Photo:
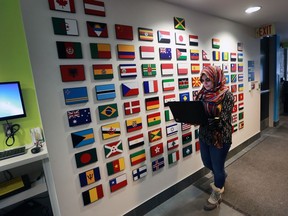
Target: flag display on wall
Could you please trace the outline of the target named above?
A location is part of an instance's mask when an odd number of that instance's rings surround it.
[[[80,168],[90,164],[94,163],[98,161],[96,150],[96,148],[93,148],[91,149],[77,153],[75,154],[76,166],[78,168]]]
[[[153,30],[148,28],[143,28],[139,27],[138,30],[138,32],[139,40],[144,41],[153,41]]]
[[[195,49],[190,49],[190,60],[199,60],[199,50]]]
[[[145,102],[146,110],[150,110],[157,109],[160,107],[159,101],[159,97],[153,97],[151,98],[145,98]]]
[[[119,65],[120,77],[122,78],[126,78],[128,77],[129,78],[138,76],[137,75],[137,69],[136,64],[121,64]]]
[[[119,136],[120,136],[121,132],[120,127],[120,123],[118,122],[114,122],[116,123],[113,123],[101,126],[102,137],[103,139],[104,140]]]
[[[211,60],[210,59],[210,57],[209,57],[207,52],[204,50],[202,50],[202,60],[207,61]]]
[[[103,197],[104,197],[103,189],[102,185],[98,185],[98,186],[92,188],[86,191],[82,192],[83,203],[84,205],[85,206],[91,203],[95,202]]]
[[[83,108],[85,109],[81,109],[75,110],[67,111],[67,115],[70,128],[71,127],[76,126],[89,123],[91,122],[91,119],[90,108]]]
[[[79,42],[65,42],[57,41],[56,43],[57,47],[58,57],[60,59],[82,59],[82,52],[81,43]]]
[[[63,89],[64,97],[66,106],[67,105],[71,105],[76,104],[89,102],[88,101],[87,87],[77,87],[75,88],[67,88]]]
[[[188,64],[186,63],[177,63],[177,71],[178,75],[187,75],[188,73]]]
[[[95,141],[94,135],[93,128],[89,128],[91,129],[87,129],[71,133],[72,143],[74,148],[77,148],[94,143]]]
[[[155,157],[159,155],[163,154],[164,150],[163,147],[163,143],[159,143],[150,147],[150,153],[151,157]]]
[[[155,112],[157,113],[148,114],[147,117],[147,123],[148,127],[149,127],[160,124],[161,122],[161,117],[160,112]]]
[[[59,1],[57,0],[48,0],[49,4],[50,10],[62,11],[71,13],[75,13],[75,9],[74,0]]]
[[[201,85],[200,77],[192,77],[192,87],[200,87]]]
[[[140,167],[136,169],[135,168],[132,172],[133,180],[134,181],[138,180],[146,176],[147,174],[147,167],[148,166],[144,165]]]
[[[199,73],[200,71],[200,64],[198,63],[192,63],[191,66],[191,73]]]
[[[170,109],[164,111],[165,119],[166,122],[170,121],[174,119],[173,115]]]
[[[140,46],[140,57],[143,59],[154,59],[155,55],[154,48],[154,46]]]
[[[177,17],[174,17],[174,28],[180,30],[185,30],[185,19]]]
[[[214,38],[212,38],[212,48],[217,49],[221,48],[220,47],[220,39]]]
[[[93,59],[111,59],[111,48],[110,44],[102,43],[90,43],[90,47],[91,57]]]
[[[229,52],[222,52],[222,60],[224,61],[228,61],[229,59]]]
[[[176,151],[172,153],[168,154],[168,164],[172,164],[178,161],[180,158],[179,150]]]
[[[179,96],[179,101],[190,101],[190,96],[189,92],[183,92],[185,93],[180,93]]]
[[[161,60],[170,60],[172,59],[171,48],[160,47],[159,49],[160,59]]]
[[[192,133],[190,130],[190,132],[183,134],[182,135],[182,143],[183,145],[188,143],[192,141]]]
[[[173,67],[173,63],[162,63],[161,66],[161,72],[163,76],[169,75],[173,75],[174,71]]]
[[[128,144],[129,150],[139,147],[143,145],[144,145],[144,137],[143,133],[130,137],[128,137]]]
[[[118,112],[117,103],[113,103],[115,104],[110,104],[98,106],[99,116],[100,120],[104,120],[117,117],[118,116]]]
[[[176,48],[176,56],[177,60],[187,60],[187,49],[180,48]]]
[[[83,187],[91,184],[97,182],[95,181],[99,181],[101,178],[100,174],[100,170],[99,167],[96,167],[96,168],[88,170],[88,171],[83,172],[79,174],[79,178],[81,187]]]
[[[163,96],[164,104],[165,107],[169,105],[166,104],[171,101],[176,101],[176,95],[174,94],[167,94],[169,95],[165,95]]]
[[[121,141],[117,141],[107,144],[105,144],[104,147],[105,158],[109,158],[122,153],[123,151],[123,146]]]
[[[106,84],[104,85],[97,85],[95,86],[96,96],[97,100],[103,100],[112,99],[116,97],[115,89],[115,85],[113,84]]]
[[[230,55],[230,61],[236,61],[237,57],[237,53],[233,52],[231,52]]]
[[[122,44],[118,44],[117,47],[118,58],[121,59],[135,59],[135,50],[134,45],[128,45]]]
[[[52,17],[52,22],[53,26],[54,34],[59,35],[76,36],[80,35],[79,34],[78,29],[77,20],[73,19],[61,18]]]
[[[177,123],[172,123],[174,124],[171,124],[167,126],[166,127],[166,135],[169,136],[173,135],[178,133],[178,128]]]
[[[198,46],[198,36],[196,35],[189,35],[189,45],[192,46]]]
[[[127,178],[126,174],[123,174],[119,176],[110,180],[109,179],[110,190],[111,192],[115,192],[115,191],[120,189],[126,186],[127,184]]]
[[[231,66],[230,71],[232,72],[236,72],[237,70],[237,64],[235,63],[231,63]],[[231,81],[232,81],[232,80],[231,79]]]
[[[140,101],[138,100],[133,100],[135,101],[124,102],[124,111],[125,115],[131,115],[129,114],[139,113],[141,111],[140,106]]]
[[[168,31],[158,30],[157,32],[158,38],[158,42],[161,43],[170,43],[170,32]]]
[[[178,45],[186,45],[186,41],[185,34],[179,32],[175,32],[175,43]]]
[[[191,124],[187,123],[181,123],[181,130],[184,131],[191,129]]]
[[[122,83],[121,85],[122,91],[122,95],[125,97],[138,95],[139,93],[138,83],[136,82],[130,82],[126,83]]]
[[[110,162],[106,163],[107,172],[109,176],[113,174],[117,173],[124,170],[125,168],[125,162],[124,157],[121,157],[121,158],[114,160]]]
[[[142,119],[141,117],[137,117],[135,118],[126,120],[126,128],[128,133],[131,132],[139,130],[143,129],[142,128]]]
[[[105,6],[103,1],[91,0],[84,0],[84,10],[85,14],[87,14],[92,15],[105,17],[106,15],[105,10]]]
[[[171,91],[175,90],[175,83],[173,78],[171,79],[163,79],[162,81],[163,91]]]
[[[192,154],[193,150],[192,149],[192,145],[187,145],[189,146],[186,146],[182,148],[182,152],[183,158],[184,158]]]
[[[178,141],[178,137],[173,137],[175,138],[168,139],[167,142],[167,150],[169,151],[174,149],[178,147],[179,145]]]
[[[146,159],[145,149],[143,149],[134,153],[130,154],[130,158],[131,166],[133,166],[145,161]]]
[[[213,60],[214,61],[219,61],[220,59],[220,51],[214,51],[212,52]]]
[[[63,82],[83,81],[86,79],[85,76],[85,74],[84,65],[60,65],[60,70],[62,81]]]
[[[165,163],[164,162],[164,157],[162,157],[157,159],[153,161],[152,162],[152,171],[154,172],[164,167]]]
[[[116,38],[118,39],[129,40],[133,40],[133,27],[128,25],[115,24],[115,28]]]
[[[142,71],[142,75],[145,76],[156,76],[156,64],[143,64],[141,65]]]
[[[152,93],[157,93],[158,91],[158,81],[156,80],[149,80],[147,81],[143,81],[143,89],[145,94]]]
[[[243,72],[243,63],[238,63],[238,72]]]
[[[105,79],[112,79],[114,77],[113,72],[113,68],[112,64],[99,64],[95,65],[92,65],[93,69],[94,80]]]
[[[178,78],[178,85],[179,89],[185,89],[189,88],[189,82],[188,78]]]
[[[162,132],[161,128],[159,128],[149,131],[148,132],[149,142],[152,142],[162,139]]]
[[[89,21],[85,22],[87,23],[87,28],[88,36],[91,37],[108,38],[108,30],[107,25],[106,23],[94,22]]]

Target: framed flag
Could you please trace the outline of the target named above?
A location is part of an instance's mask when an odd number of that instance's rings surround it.
[[[124,170],[125,168],[125,162],[124,157],[120,157],[122,158],[119,158],[110,162],[106,163],[107,173],[109,177],[111,175],[117,173]]]
[[[139,94],[139,90],[138,83],[136,82],[126,82],[128,83],[123,83],[121,84],[122,92],[123,97],[134,96],[138,95]]]
[[[86,171],[79,174],[80,186],[83,187],[89,185],[98,181],[101,179],[100,171],[99,167],[94,167],[96,168],[92,169]]]
[[[220,59],[220,51],[214,51],[216,50],[212,51],[213,59],[213,61],[219,61]]]
[[[168,154],[168,164],[172,164],[177,162],[180,158],[179,150],[176,151]]]
[[[70,128],[71,127],[72,127],[89,123],[91,122],[91,119],[90,108],[82,108],[84,109],[79,109],[75,110],[67,111],[67,115]]]
[[[77,21],[78,20],[73,19],[61,18],[52,17],[52,21],[54,33],[56,35],[60,35],[75,36],[79,36]]]
[[[236,61],[237,57],[237,53],[233,52],[231,52],[230,55],[230,61]]]
[[[115,27],[116,39],[131,40],[133,40],[133,27],[128,25],[116,24],[115,23]]]
[[[80,81],[84,81],[86,79],[85,74],[84,65],[60,65],[60,70],[62,82],[69,82]]]
[[[163,147],[163,143],[158,143],[158,144],[151,146],[150,147],[150,152],[151,158],[154,157],[158,156],[159,155],[163,154],[164,150]]]
[[[198,140],[196,141],[195,142],[195,149],[197,151],[195,152],[200,151],[200,141]]]
[[[82,197],[84,206],[88,205],[89,204],[93,203],[104,197],[103,189],[102,184],[99,185],[90,189],[86,191],[82,192]]]
[[[220,47],[220,39],[214,38],[212,38],[212,48],[217,49],[221,48]]]
[[[238,117],[239,115],[239,120],[242,120],[244,117],[244,112],[239,112]]]
[[[141,59],[154,59],[155,55],[154,48],[154,46],[141,46],[139,47],[140,51],[140,55]]]
[[[152,42],[153,40],[153,29],[139,27],[138,30],[138,36],[140,41],[148,41]]]
[[[238,74],[238,80],[239,82],[243,82],[244,80],[244,76],[241,72],[241,74]]]
[[[185,30],[185,19],[184,18],[174,17],[174,28],[180,30]]]
[[[177,63],[177,71],[178,75],[187,75],[188,73],[188,64],[186,63]]]
[[[141,67],[142,71],[142,75],[145,77],[157,76],[156,75],[156,64],[142,64]]]
[[[157,171],[165,166],[164,159],[164,157],[162,157],[157,159],[153,161],[152,162],[152,170],[153,172]]]
[[[110,44],[102,43],[90,43],[90,47],[91,57],[93,59],[111,59],[111,48]]]
[[[148,132],[149,142],[151,142],[149,143],[154,142],[158,140],[162,139],[162,132],[161,128],[159,128],[149,131]]]
[[[95,141],[94,135],[93,128],[89,128],[91,129],[87,129],[71,133],[71,137],[73,146],[73,148],[77,148],[94,143]]]
[[[202,60],[205,61],[209,61],[210,59],[209,55],[208,54],[205,50],[202,50]]]
[[[183,102],[188,101],[190,101],[190,96],[189,92],[185,92],[183,93],[179,93],[179,101]]]
[[[48,0],[49,4],[50,11],[51,10],[62,11],[64,12],[75,13],[75,7],[74,0],[59,1],[57,0]]]
[[[174,70],[173,67],[173,63],[162,63],[161,66],[161,73],[164,77],[165,76],[173,75]]]
[[[147,167],[148,166],[144,165],[138,168],[133,170],[132,173],[133,181],[136,181],[146,176],[147,174]]]
[[[230,86],[231,90],[232,93],[236,93],[237,91],[237,84],[234,84]]]
[[[242,83],[240,84],[238,84],[238,91],[240,92],[244,91],[244,84]]]
[[[244,127],[244,121],[240,121],[239,124],[239,130],[243,129]]]
[[[145,149],[141,149],[143,150],[140,150],[131,154],[130,155],[130,160],[131,166],[133,166],[143,162],[146,160],[146,156]]]
[[[104,150],[105,158],[109,158],[117,155],[122,153],[123,151],[123,146],[121,141],[117,141],[107,144],[104,145]]]
[[[208,67],[212,64],[210,63],[203,63],[203,68]]]
[[[164,110],[165,122],[168,122],[174,119],[174,117],[170,109],[166,110]]]
[[[156,97],[146,98],[145,99],[145,106],[147,111],[150,110],[158,109],[160,107],[159,98],[157,95]]]
[[[230,79],[229,75],[225,75],[225,80],[226,80],[225,84],[229,84],[230,83]]]
[[[189,146],[186,146],[182,148],[182,152],[183,158],[184,158],[192,154],[193,153],[192,146],[192,145],[187,145]]]
[[[90,164],[94,163],[98,161],[97,155],[96,148],[92,148],[75,154],[76,167],[79,168],[83,167]]]
[[[244,102],[239,102],[238,107],[239,112],[240,111],[244,109]]]
[[[238,72],[243,72],[243,63],[238,63]]]
[[[103,100],[114,99],[116,96],[115,89],[115,85],[113,84],[105,84],[103,85],[96,85],[95,88],[96,96],[97,100]]]
[[[175,41],[176,45],[186,45],[186,41],[185,34],[184,34],[180,32],[175,32]]]
[[[134,45],[118,44],[117,46],[117,50],[118,58],[121,59],[135,59],[135,50]]]
[[[199,60],[199,50],[197,49],[190,49],[190,60]]]
[[[235,114],[232,114],[232,123],[234,123],[232,124],[237,123],[238,117],[237,118],[237,113],[233,113]]]
[[[105,125],[101,126],[101,131],[103,140],[109,139],[115,137],[120,136],[121,132],[120,127],[120,123],[118,122],[114,122],[116,123],[112,123]]]
[[[133,114],[138,113],[141,111],[140,106],[140,102],[139,100],[136,100],[132,101],[124,102],[124,111],[125,115],[129,115]]]
[[[137,117],[135,118],[126,120],[126,125],[127,133],[133,132],[134,131],[141,130],[142,128],[142,119],[141,117]]]
[[[239,51],[243,51],[243,43],[239,42],[237,44],[237,50]]]
[[[232,109],[232,113],[236,113],[238,110],[238,105],[236,104],[235,103]]]
[[[231,83],[233,83],[237,82],[237,75],[236,74],[232,74],[231,77]]]
[[[177,136],[173,138],[167,140],[167,150],[170,151],[174,149],[178,148],[179,144],[178,141],[178,137]]]
[[[99,115],[99,119],[101,120],[105,120],[113,118],[118,117],[118,112],[117,103],[113,103],[115,104],[99,105],[98,107]]]
[[[158,82],[157,80],[158,79],[154,80],[143,81],[143,86],[144,94],[155,93],[159,92],[158,91]]]
[[[170,43],[170,32],[168,31],[158,30],[157,32],[158,38],[158,42],[161,43]]]
[[[171,48],[161,47],[159,49],[160,60],[170,60],[172,59]]]
[[[161,123],[161,117],[160,112],[155,112],[157,113],[148,114],[147,117],[147,123],[148,127],[149,127],[157,125]]]
[[[166,127],[166,134],[167,136],[171,136],[178,133],[178,127],[177,123],[172,123],[174,124],[171,124],[167,126]]]
[[[175,90],[175,83],[174,78],[170,79],[163,79],[162,82],[163,91],[171,91]]]
[[[188,143],[192,141],[192,133],[190,130],[190,132],[183,134],[182,135],[182,143],[183,145]]]
[[[83,0],[84,6],[84,10],[85,14],[87,14],[97,16],[105,17],[106,15],[104,2],[103,1],[93,0]]]
[[[229,71],[229,67],[228,63],[222,63],[222,69],[224,73],[228,73]]]
[[[239,93],[238,98],[239,102],[240,101],[244,100],[244,93]]]
[[[199,43],[198,36],[196,35],[189,35],[189,45],[192,46],[198,46],[198,41]]]
[[[66,42],[56,41],[58,56],[59,59],[81,59],[83,58],[82,54],[82,50],[81,43],[79,42]]]
[[[198,63],[192,63],[191,66],[191,71],[192,75],[194,73],[200,73],[200,64]]]
[[[110,180],[109,181],[110,191],[113,192],[114,192],[126,186],[127,184],[127,177],[126,173],[124,174],[123,174],[117,177]]]
[[[192,87],[200,87],[201,85],[200,77],[198,76],[196,77],[192,77]]]
[[[230,71],[232,72],[236,72],[237,70],[237,64],[235,63],[231,63],[231,66]]]
[[[229,52],[222,52],[222,61],[228,61],[229,59]]]
[[[169,105],[166,104],[171,101],[176,101],[176,95],[174,94],[167,94],[169,95],[165,95],[163,96],[164,104],[165,107]]]
[[[177,60],[187,60],[187,49],[180,48],[176,48],[176,56]]]
[[[63,89],[65,104],[68,105],[72,105],[82,103],[86,103],[88,102],[88,98],[87,87],[76,87],[74,88],[67,88]]]
[[[120,64],[119,67],[120,77],[123,78],[132,78],[137,77],[137,69],[136,64]]]
[[[243,62],[243,52],[239,52],[238,55],[238,62]]]
[[[87,28],[88,36],[90,37],[107,38],[108,38],[108,31],[107,24],[105,23],[95,22],[87,21],[86,24],[87,24]]]
[[[114,78],[113,69],[113,68],[112,64],[94,64],[93,66],[92,64],[93,70],[94,80],[109,79],[110,79]]]
[[[233,99],[234,103],[238,101],[237,94],[233,94],[234,101]]]
[[[189,88],[189,82],[188,78],[178,78],[178,88],[181,89],[185,89]]]
[[[233,124],[232,127],[232,133],[236,132],[238,129],[238,124],[236,123],[237,124]]]
[[[144,145],[144,137],[143,133],[139,134],[138,134],[131,137],[128,137],[128,144],[129,150],[131,150]]]

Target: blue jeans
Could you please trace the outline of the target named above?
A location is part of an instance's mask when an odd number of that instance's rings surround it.
[[[205,167],[206,167],[212,171],[214,175],[214,183],[216,187],[221,189],[224,185],[226,176],[225,171],[225,161],[228,153],[231,146],[230,144],[224,144],[222,149],[217,148],[212,145],[209,145],[204,142],[200,141],[200,149],[202,161]]]

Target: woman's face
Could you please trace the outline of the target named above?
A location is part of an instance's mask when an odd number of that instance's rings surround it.
[[[210,90],[213,89],[213,82],[204,74],[203,74],[200,81],[201,81],[201,82],[206,90]]]

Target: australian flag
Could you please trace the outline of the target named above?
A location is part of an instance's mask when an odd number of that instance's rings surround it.
[[[85,108],[83,109],[74,110],[70,111],[67,111],[67,115],[70,127],[76,126],[89,123],[91,122],[91,119],[90,108]]]

